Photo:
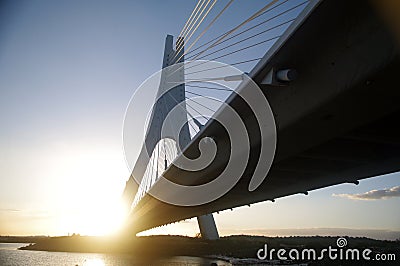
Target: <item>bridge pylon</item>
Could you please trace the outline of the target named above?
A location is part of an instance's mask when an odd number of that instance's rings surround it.
[[[130,177],[126,184],[123,194],[123,199],[129,212],[134,201],[135,197],[139,190],[139,183],[141,182],[146,171],[146,168],[150,160],[151,155],[156,147],[158,142],[164,138],[169,138],[174,140],[177,146],[177,150],[181,150],[188,145],[191,139],[188,122],[182,126],[181,121],[187,121],[187,112],[185,102],[186,98],[185,89],[185,84],[178,85],[166,92],[163,84],[166,82],[168,77],[162,72],[157,96],[157,100],[154,106],[148,126],[144,142],[138,158],[134,166]],[[177,46],[174,50],[173,43],[173,35],[166,35],[163,63],[163,69],[178,63],[184,62],[184,57],[183,40],[178,37]],[[203,238],[211,240],[218,239],[219,236],[215,222],[212,214],[208,214],[197,217],[200,232]],[[173,120],[168,114],[179,104],[182,111],[173,113],[174,115]],[[177,75],[180,80],[184,81],[184,68],[179,68]],[[169,127],[162,128],[164,123],[168,123]],[[180,132],[173,132],[178,129]]]

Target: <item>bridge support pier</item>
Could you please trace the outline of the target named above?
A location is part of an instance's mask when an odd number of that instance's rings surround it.
[[[198,216],[197,219],[200,231],[202,238],[209,240],[214,240],[219,239],[219,235],[215,222],[213,215],[214,214],[205,214],[207,215]]]

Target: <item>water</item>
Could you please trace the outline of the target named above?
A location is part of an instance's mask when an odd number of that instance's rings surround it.
[[[195,257],[189,257],[183,256],[151,260],[140,260],[128,255],[114,255],[110,254],[88,253],[53,252],[41,251],[36,251],[18,250],[17,248],[28,245],[25,243],[0,243],[0,266],[77,266],[105,266],[152,265],[171,265],[175,266],[188,265],[211,265],[211,263],[215,263],[218,265],[232,265],[224,261]]]

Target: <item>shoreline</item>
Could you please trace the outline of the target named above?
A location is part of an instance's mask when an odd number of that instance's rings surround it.
[[[244,264],[249,263],[258,264],[266,261],[257,260],[257,251],[262,248],[267,244],[269,249],[299,249],[312,248],[316,250],[320,250],[329,246],[336,247],[336,243],[337,237],[323,237],[319,236],[307,237],[272,237],[237,235],[223,237],[217,240],[204,240],[200,238],[168,235],[160,235],[158,236],[148,236],[127,238],[105,237],[74,236],[41,238],[35,243],[19,248],[20,250],[66,252],[89,253],[126,254],[143,258],[186,256],[209,258],[224,260],[233,264]],[[396,260],[400,260],[400,241],[386,241],[364,238],[346,237],[348,244],[348,248],[355,248],[362,249],[369,248],[378,253],[393,253],[397,256]],[[297,263],[303,263],[307,261],[293,261]]]

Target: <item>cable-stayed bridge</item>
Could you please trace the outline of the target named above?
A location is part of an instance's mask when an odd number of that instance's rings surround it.
[[[379,12],[379,6],[367,1],[323,0],[299,1],[295,0],[271,1],[243,22],[207,42],[201,43],[202,38],[234,3],[227,1],[198,35],[194,34],[211,10],[217,6],[215,1],[199,1],[189,17],[173,47],[172,36],[167,36],[163,62],[164,71],[159,74],[159,86],[157,96],[148,125],[144,143],[124,192],[124,197],[130,209],[128,227],[134,233],[189,218],[198,217],[202,236],[212,239],[218,237],[211,213],[218,211],[295,194],[342,183],[358,183],[359,179],[400,171],[400,132],[396,122],[400,114],[400,92],[397,88],[397,74],[400,68],[398,44],[395,35]],[[196,195],[193,191],[193,202],[189,204],[174,204],[173,200],[164,200],[156,195],[160,193],[169,199],[183,197],[184,193],[169,190],[167,181],[184,186],[202,186],[219,178],[230,163],[235,143],[219,118],[227,115],[233,109],[243,123],[247,133],[249,150],[238,154],[246,159],[246,164],[230,188],[215,199],[203,202],[195,202]],[[245,53],[238,62],[228,62],[234,66],[255,63],[248,75],[257,87],[246,79],[247,74],[219,75],[225,66],[187,60],[220,60],[240,53]],[[194,160],[200,156],[201,142],[208,139],[217,148],[211,163],[200,169],[188,169],[178,162],[188,158]],[[242,95],[268,99],[266,106],[252,106]],[[264,54],[257,58],[246,57],[254,47],[265,47]],[[265,108],[264,119],[260,120],[255,109]],[[266,169],[261,179],[255,180],[255,175],[261,169]],[[263,155],[264,149],[274,151],[273,157]],[[233,89],[226,86],[230,81],[238,85]],[[178,105],[180,111],[168,116]],[[272,124],[276,131],[267,130],[263,133],[264,127],[270,129]],[[271,109],[272,121],[267,115]],[[226,83],[211,82],[219,79]],[[209,80],[199,79],[200,74]]]

